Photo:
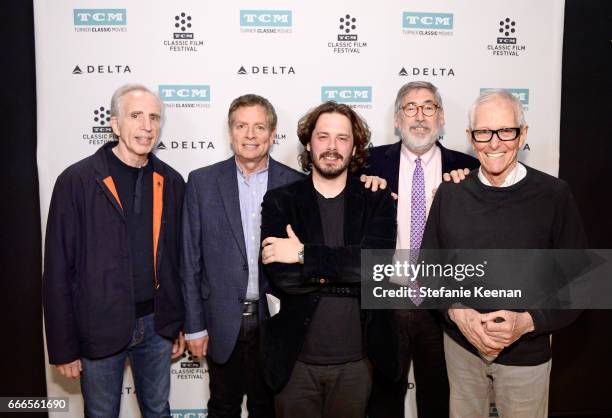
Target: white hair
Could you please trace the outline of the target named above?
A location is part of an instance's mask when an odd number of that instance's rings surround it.
[[[513,107],[515,117],[515,121],[519,128],[523,128],[526,124],[523,107],[519,99],[515,96],[506,90],[500,89],[490,89],[482,92],[473,103],[468,114],[468,121],[470,130],[474,128],[475,114],[477,108],[484,103],[496,100],[504,100],[510,103]]]

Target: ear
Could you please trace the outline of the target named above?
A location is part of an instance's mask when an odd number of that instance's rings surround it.
[[[305,149],[309,152],[311,151],[310,148],[310,143],[309,141],[306,145]]]
[[[353,148],[351,156],[354,157],[356,153],[356,148],[358,147],[354,146],[353,147]]]
[[[118,119],[116,116],[112,116],[110,122],[111,122],[111,126],[114,134],[118,137],[120,136],[120,131],[119,126]]]
[[[526,141],[528,129],[528,125],[527,125],[523,127],[520,136],[519,145],[519,149],[522,149]]]
[[[274,144],[274,140],[276,136],[276,129],[271,132],[269,140],[271,146],[272,145]]]
[[[444,112],[443,108],[441,108],[437,111],[439,111],[438,122],[440,127],[444,127],[445,123]]]
[[[475,154],[477,154],[476,145],[475,141],[473,141],[473,140],[470,129],[469,128],[465,130],[466,134],[466,138],[467,140],[472,146]]]

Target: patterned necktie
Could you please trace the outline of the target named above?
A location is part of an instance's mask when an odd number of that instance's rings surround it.
[[[412,179],[411,204],[411,216],[410,239],[410,263],[416,263],[418,260],[418,250],[420,249],[426,221],[426,203],[425,186],[424,171],[421,163],[421,159],[419,156],[415,161],[415,166]],[[410,298],[417,307],[422,303],[422,299],[418,294],[419,283],[415,280],[409,282],[409,288],[414,289],[418,296]]]

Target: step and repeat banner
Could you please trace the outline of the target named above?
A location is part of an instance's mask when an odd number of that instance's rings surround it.
[[[275,105],[279,120],[272,157],[297,169],[298,142],[296,132],[297,121],[309,109],[328,99],[343,102],[355,108],[370,124],[374,146],[394,142],[393,105],[397,91],[406,81],[427,80],[439,87],[443,100],[446,124],[442,141],[445,146],[465,152],[472,152],[465,135],[468,108],[482,89],[503,88],[518,96],[526,110],[530,134],[518,157],[525,163],[556,176],[558,171],[561,68],[564,2],[559,0],[495,2],[489,0],[412,2],[392,0],[381,3],[344,0],[297,2],[263,0],[221,2],[200,0],[165,2],[147,2],[134,0],[56,1],[35,0],[38,131],[38,160],[43,232],[53,185],[59,173],[69,165],[89,155],[112,138],[110,126],[110,99],[114,89],[127,82],[139,82],[158,92],[165,104],[165,123],[155,153],[185,176],[192,170],[225,159],[231,154],[227,131],[227,110],[233,98],[249,92],[265,96]],[[174,417],[205,417],[208,394],[207,365],[185,354],[172,368],[171,405]],[[78,382],[69,382],[49,366],[47,378],[49,396],[70,396],[72,417],[83,414]],[[122,417],[138,416],[132,375],[127,368],[123,391]],[[414,418],[414,381],[411,377],[407,412]]]

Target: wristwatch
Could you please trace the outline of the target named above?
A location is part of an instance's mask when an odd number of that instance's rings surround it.
[[[299,263],[303,265],[304,263],[304,247],[302,247],[298,252],[298,257]]]

